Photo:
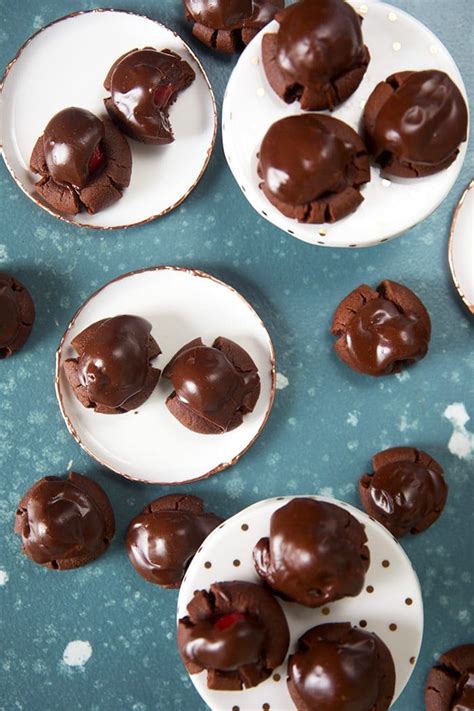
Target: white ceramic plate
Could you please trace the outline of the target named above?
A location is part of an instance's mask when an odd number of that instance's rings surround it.
[[[69,430],[78,443],[93,457],[103,465],[130,479],[157,484],[180,484],[206,477],[234,464],[256,439],[265,425],[273,403],[275,388],[275,360],[271,339],[261,320],[247,301],[233,288],[213,277],[202,272],[174,267],[157,267],[124,275],[106,285],[87,300],[74,316],[59,346],[56,365],[56,389],[60,407]],[[219,435],[201,435],[189,431],[174,418],[165,406],[165,399],[172,390],[169,381],[162,378],[149,399],[136,411],[118,415],[102,415],[83,407],[74,395],[61,367],[65,359],[77,356],[71,345],[72,339],[86,327],[100,319],[125,313],[139,315],[152,322],[152,332],[163,353],[154,364],[162,370],[178,349],[196,337],[201,337],[209,346],[218,335],[230,338],[246,349],[258,367],[261,380],[261,392],[254,412],[244,417],[243,424],[231,432]]]
[[[148,46],[171,49],[188,61],[196,72],[196,80],[180,96],[169,112],[176,140],[168,146],[148,146],[129,139],[133,160],[131,184],[118,203],[93,216],[83,212],[62,219],[77,225],[106,229],[128,227],[149,221],[168,212],[182,202],[197,184],[207,165],[214,145],[217,124],[215,100],[208,80],[196,56],[178,35],[161,24],[146,17],[115,10],[94,10],[88,12],[72,14],[45,27],[27,41],[7,68],[2,85],[0,112],[1,123],[0,140],[4,159],[15,181],[30,198],[56,217],[61,216],[41,202],[34,192],[34,183],[40,178],[29,171],[29,160],[33,146],[51,117],[59,110],[69,106],[83,107],[99,115],[106,115],[103,99],[107,94],[102,83],[112,63],[128,50]]]
[[[460,200],[454,214],[451,228],[449,244],[449,260],[452,276],[456,287],[462,299],[472,313],[474,314],[474,179],[468,186]]]
[[[466,151],[466,142],[462,145],[457,159],[447,170],[432,176],[415,180],[384,180],[378,168],[371,168],[371,181],[362,190],[365,201],[353,214],[333,224],[317,225],[301,224],[281,214],[266,198],[258,186],[260,182],[256,172],[256,156],[265,133],[273,122],[285,116],[302,113],[297,102],[288,106],[275,94],[267,81],[261,62],[261,42],[264,32],[276,32],[278,24],[275,20],[253,40],[243,53],[230,79],[224,100],[222,124],[225,155],[236,180],[253,207],[274,225],[303,241],[323,246],[354,247],[368,246],[383,242],[405,231],[424,219],[439,206],[450,190],[460,172]],[[357,129],[365,102],[377,83],[398,70],[435,68],[447,72],[466,97],[466,92],[458,68],[448,51],[436,36],[417,20],[401,10],[381,2],[359,2],[355,0],[351,4],[364,16],[363,29],[364,40],[371,53],[371,59],[365,76],[357,91],[331,114]]]
[[[317,610],[279,600],[288,620],[291,638],[289,653],[293,652],[296,641],[308,629],[318,624],[347,621],[357,625],[364,619],[367,624],[366,629],[377,633],[390,649],[396,668],[396,686],[394,700],[400,695],[412,674],[421,644],[423,629],[423,602],[418,578],[407,556],[399,544],[385,528],[354,507],[334,499],[320,496],[312,498],[336,504],[348,510],[365,526],[372,561],[366,576],[366,586],[374,589],[370,594],[366,589],[357,597],[340,600]],[[208,589],[212,582],[239,580],[259,582],[252,560],[253,547],[261,537],[269,535],[271,513],[295,497],[280,497],[261,501],[245,509],[225,522],[210,534],[190,564],[180,590],[177,613],[178,619],[186,615],[186,606],[192,598],[195,590]],[[281,666],[274,670],[277,680],[273,676],[255,688],[234,692],[214,691],[207,689],[206,672],[190,676],[199,694],[213,711],[230,711],[233,707],[245,711],[267,708],[277,711],[289,711],[295,707],[287,691],[286,678],[287,659]],[[395,630],[390,629],[390,625],[397,625]],[[383,561],[390,563],[384,568]]]

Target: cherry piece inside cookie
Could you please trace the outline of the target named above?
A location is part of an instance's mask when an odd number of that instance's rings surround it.
[[[44,201],[60,213],[74,215],[85,209],[92,215],[117,202],[122,196],[123,190],[130,182],[132,162],[131,154],[127,141],[108,119],[101,119],[85,109],[74,107],[69,107],[57,113],[49,122],[42,136],[37,140],[30,158],[30,169],[42,176],[35,186],[35,190]]]
[[[126,537],[127,550],[130,561],[138,573],[148,581],[167,588],[175,588],[179,587],[189,564],[197,550],[209,533],[221,523],[222,519],[214,514],[205,512],[203,501],[199,497],[180,494],[175,494],[158,498],[146,506],[143,512],[134,518],[129,525]]]
[[[277,95],[287,103],[300,102],[301,108],[308,111],[333,109],[348,98],[358,87],[366,71],[370,58],[369,51],[363,43],[361,28],[361,18],[345,0],[300,0],[276,15],[280,27],[277,32],[265,34],[262,41],[262,60],[267,79]]]
[[[213,583],[208,591],[197,591],[187,607],[188,615],[178,621],[178,647],[185,666],[191,675],[207,669],[207,688],[218,690],[236,690],[256,686],[267,678],[284,660],[289,644],[289,630],[285,616],[279,604],[267,589],[251,582],[236,581]]]
[[[7,358],[21,349],[26,342],[31,332],[35,318],[35,307],[29,292],[16,278],[4,273],[0,273],[0,360]]]
[[[78,352],[78,357],[67,359],[64,364],[66,375],[75,395],[84,406],[103,414],[120,414],[140,407],[149,397],[157,384],[160,374],[159,370],[151,366],[151,361],[161,353],[159,346],[151,335],[151,324],[143,318],[130,315],[121,315],[99,321],[88,327],[73,339],[71,345]]]
[[[170,379],[174,389],[168,398],[166,404],[171,413],[187,428],[202,434],[221,434],[236,428],[242,423],[244,415],[253,411],[260,393],[260,380],[256,365],[245,350],[229,339],[218,337],[211,347],[204,345],[201,339],[195,339],[181,349],[173,358],[163,371],[164,377]]]
[[[273,19],[276,13],[284,7],[284,0],[184,0],[184,5],[186,18],[193,23],[193,35],[210,48],[227,53],[232,53],[240,51],[252,40],[261,29]]]
[[[169,109],[176,100],[179,93],[189,87],[195,79],[195,73],[191,66],[177,54],[167,49],[160,51],[153,48],[133,49],[120,57],[112,66],[104,82],[104,86],[111,96],[104,99],[105,106],[111,118],[123,132],[133,139],[147,144],[164,145],[175,141],[169,117]]]

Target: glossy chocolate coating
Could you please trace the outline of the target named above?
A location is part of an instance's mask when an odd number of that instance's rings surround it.
[[[309,203],[325,193],[341,192],[348,184],[347,169],[355,155],[356,151],[354,146],[342,140],[328,129],[319,119],[317,115],[306,114],[284,118],[273,124],[264,137],[259,154],[261,175],[271,192],[283,202],[295,205]]]
[[[195,77],[194,70],[177,55],[169,51],[158,51],[152,48],[135,49],[120,58],[113,66],[105,82],[111,93],[111,100],[106,100],[106,107],[111,115],[126,133],[132,137],[147,143],[164,144],[172,142],[174,139],[167,111],[177,92],[189,85]]]
[[[474,711],[474,669],[468,671],[462,676],[458,682],[454,699],[453,704],[451,707],[450,711]]]
[[[188,640],[183,648],[183,652],[189,660],[207,669],[215,669],[225,671],[232,671],[246,665],[258,663],[262,655],[265,637],[265,630],[262,624],[255,620],[246,617],[242,615],[243,619],[238,619],[233,623],[223,629],[219,629],[219,617],[215,620],[199,622],[190,629]]]
[[[381,108],[376,119],[373,134],[373,141],[376,153],[390,152],[405,162],[423,165],[436,165],[447,160],[466,138],[467,126],[467,107],[459,90],[446,73],[436,70],[426,70],[412,73],[387,99]]]
[[[0,274],[0,349],[9,347],[14,341],[19,331],[21,323],[21,317],[15,292],[12,288],[10,280],[3,278]]]
[[[71,559],[96,557],[96,553],[103,550],[106,530],[103,514],[88,492],[80,486],[80,482],[61,479],[57,477],[46,477],[33,487],[26,503],[25,509],[18,512],[16,530],[21,536],[25,553],[35,562],[43,565],[56,562]]]
[[[431,513],[439,511],[443,508],[446,498],[447,487],[443,477],[438,471],[419,462],[401,461],[388,463],[378,468],[370,480],[370,493],[372,500],[380,514],[379,520],[393,533],[399,536],[411,531]]]
[[[277,36],[277,59],[281,69],[297,82],[312,88],[319,88],[361,63],[365,54],[362,38],[360,18],[349,4],[342,0],[303,0],[286,8],[280,20],[280,26]]]
[[[381,642],[375,635],[367,631],[351,627],[349,623],[336,623],[312,628],[299,640],[296,652],[290,657],[288,668],[290,682],[293,687],[293,695],[305,704],[304,708],[320,711],[371,711],[381,709],[380,700],[381,690],[380,675],[388,670],[380,669],[379,654],[379,646]]]
[[[358,595],[362,589],[371,554],[366,546],[367,539],[362,525],[348,512],[336,505],[307,498],[295,498],[272,513],[270,525],[270,537],[261,539],[254,548],[254,561],[257,572],[270,587],[287,599],[311,607],[317,607],[342,597]]]
[[[345,337],[349,354],[357,370],[372,375],[383,375],[391,373],[398,362],[402,361],[406,364],[413,363],[425,356],[428,349],[429,337],[424,322],[414,313],[401,313],[395,304],[387,299],[381,298],[370,300],[359,309],[348,325]]]
[[[212,513],[205,513],[202,500],[197,497],[178,495],[170,495],[154,501],[139,515],[132,520],[128,528],[126,542],[129,559],[139,574],[150,582],[167,587],[176,587],[180,585],[190,561],[203,541],[216,526],[223,522],[221,518]]]
[[[225,431],[236,412],[243,403],[245,393],[254,386],[259,384],[259,376],[255,371],[243,372],[238,370],[223,351],[215,347],[210,347],[203,345],[195,345],[181,351],[170,364],[168,374],[177,396],[181,402]]]
[[[151,329],[151,324],[143,318],[129,315],[120,315],[103,321],[86,343],[78,364],[79,379],[93,402],[110,407],[119,407],[142,390],[149,369],[148,346]]]
[[[277,10],[284,5],[278,0],[185,0],[185,7],[188,14],[193,20],[203,25],[217,30],[221,29],[228,30],[238,29],[244,27],[263,26],[272,20]]]
[[[45,159],[50,175],[59,183],[68,184],[80,189],[86,186],[90,179],[89,163],[93,154],[104,137],[104,125],[94,114],[86,110],[74,107],[70,107],[58,112],[49,122],[45,129],[43,136]]]

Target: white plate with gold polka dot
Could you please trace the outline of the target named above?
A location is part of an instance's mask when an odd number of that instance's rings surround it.
[[[317,609],[312,609],[279,600],[287,618],[291,637],[289,654],[293,652],[297,640],[305,631],[318,624],[347,621],[376,633],[390,649],[396,669],[396,684],[394,700],[401,694],[413,671],[421,645],[423,630],[423,603],[419,581],[408,557],[396,539],[381,525],[359,510],[343,502],[323,496],[311,496],[311,498],[336,504],[350,512],[365,526],[371,558],[363,592],[355,598],[346,598]],[[186,608],[195,590],[208,589],[213,582],[239,580],[258,583],[260,579],[255,571],[252,559],[253,548],[260,538],[269,535],[271,514],[294,497],[279,497],[261,501],[245,509],[225,522],[211,533],[192,560],[180,590],[177,613],[178,619],[186,615]],[[230,711],[234,708],[244,711],[255,711],[263,708],[278,711],[290,711],[295,707],[287,691],[286,678],[287,658],[284,663],[273,671],[273,675],[256,687],[240,691],[214,691],[207,688],[206,671],[190,676],[199,694],[213,711]]]
[[[314,225],[300,223],[283,215],[268,201],[259,187],[259,179],[256,171],[258,150],[266,132],[272,123],[286,116],[302,113],[298,103],[287,105],[274,93],[267,80],[261,61],[261,42],[264,33],[277,31],[278,24],[275,20],[257,36],[244,51],[233,72],[227,87],[223,108],[222,125],[224,152],[234,177],[250,203],[258,213],[282,230],[295,237],[311,244],[337,247],[359,247],[375,245],[403,233],[430,215],[442,202],[456,181],[462,166],[467,147],[466,143],[462,144],[458,157],[448,169],[428,177],[416,179],[385,179],[376,166],[371,169],[371,181],[362,188],[364,202],[355,212],[334,224]],[[433,33],[417,20],[405,12],[385,3],[372,0],[363,3],[358,0],[352,0],[351,4],[364,18],[362,29],[365,43],[370,50],[371,60],[364,78],[356,92],[333,112],[333,116],[344,121],[357,130],[365,102],[377,84],[396,71],[407,70],[438,69],[447,73],[458,86],[466,98],[466,92],[459,70],[447,49]]]

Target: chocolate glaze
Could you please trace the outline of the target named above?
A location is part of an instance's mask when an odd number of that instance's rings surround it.
[[[391,374],[398,361],[402,361],[406,364],[411,364],[424,357],[427,353],[429,340],[425,325],[421,319],[413,313],[401,313],[394,303],[381,297],[369,301],[357,312],[349,324],[346,333],[346,341],[349,353],[357,369],[371,375]]]
[[[262,538],[254,548],[254,561],[257,572],[272,589],[286,599],[311,607],[317,607],[346,596],[357,596],[362,589],[370,558],[364,527],[348,512],[336,505],[307,498],[295,498],[274,512],[271,517],[269,538]]]
[[[394,680],[393,669],[382,669],[380,662],[381,645],[385,646],[376,635],[367,631],[351,627],[350,623],[335,623],[313,628],[304,634],[298,642],[297,650],[289,659],[288,667],[290,691],[294,699],[304,703],[304,708],[320,711],[376,711],[388,708],[393,691],[389,695],[388,703],[380,697],[385,694],[381,684],[381,675],[391,671]]]
[[[216,669],[226,671],[238,670],[241,666],[258,663],[262,654],[265,637],[265,630],[262,624],[256,620],[251,619],[242,614],[230,614],[211,621],[198,622],[190,631],[188,639],[182,650],[188,659],[206,669]]]
[[[279,19],[280,25],[277,37],[277,60],[282,70],[297,83],[318,90],[342,74],[364,62],[366,51],[363,44],[361,29],[361,20],[351,6],[343,0],[303,0],[286,8]]]
[[[474,707],[474,643],[457,646],[443,653],[440,657],[436,665],[432,667],[428,675],[425,686],[425,703],[426,711],[473,711]]]
[[[450,711],[473,711],[474,707],[474,669],[472,669],[463,674],[457,683],[456,692]]]
[[[97,159],[97,167],[100,161],[100,157],[97,153],[100,149],[100,144],[104,137],[104,127],[102,123],[94,114],[81,108],[69,107],[59,112],[50,120],[45,129],[43,136],[44,153],[46,162],[50,175],[59,183],[71,185],[79,189],[85,187],[89,181],[95,165],[90,163],[95,152]]]
[[[143,389],[149,367],[148,346],[152,324],[139,316],[122,315],[104,320],[94,332],[85,345],[84,351],[79,358],[78,371],[80,381],[93,402],[113,408],[119,407]]]
[[[203,25],[217,30],[221,29],[228,30],[239,29],[243,27],[261,27],[272,20],[277,10],[283,8],[283,2],[276,0],[184,0],[186,12],[193,20]]]
[[[132,520],[128,528],[126,542],[129,559],[139,574],[150,582],[167,587],[176,587],[180,585],[190,561],[203,541],[216,526],[223,522],[221,518],[212,513],[205,513],[202,500],[198,497],[179,495],[169,495],[156,500],[147,506],[143,512]]]
[[[12,287],[10,278],[3,278],[0,274],[0,349],[6,348],[12,344],[18,335],[21,324],[21,317],[15,292]]]
[[[70,559],[85,558],[93,558],[104,549],[104,540],[106,536],[106,527],[104,517],[100,509],[86,488],[81,485],[81,476],[71,475],[66,480],[55,477],[45,477],[30,490],[30,494],[24,502],[26,506],[17,512],[16,532],[21,535],[25,553],[35,562],[41,564],[52,564],[52,567],[58,567],[56,562]]]
[[[348,184],[348,168],[356,154],[356,147],[343,141],[314,115],[309,114],[287,117],[273,124],[265,136],[259,153],[261,175],[269,189],[276,197],[286,203],[295,204],[303,204],[311,202],[326,193],[341,192]]]
[[[237,411],[245,405],[246,395],[259,387],[259,377],[255,367],[251,370],[239,370],[225,353],[215,346],[209,347],[204,345],[199,341],[184,347],[174,358],[165,370],[164,375],[170,378],[178,399],[185,405],[224,431],[228,428]]]
[[[378,113],[375,124],[372,139],[377,157],[384,152],[392,153],[405,162],[425,165],[435,165],[448,159],[466,138],[467,128],[467,109],[465,101],[457,87],[446,73],[436,70],[426,70],[411,73],[407,79],[399,84],[390,77],[386,81],[396,89],[387,99]]]
[[[174,138],[167,111],[176,98],[177,93],[189,86],[195,78],[195,73],[188,63],[183,60],[176,54],[168,50],[158,51],[152,48],[136,49],[119,58],[112,67],[104,83],[105,87],[110,90],[112,96],[104,101],[110,115],[128,135],[137,140],[158,145],[171,143]]]

